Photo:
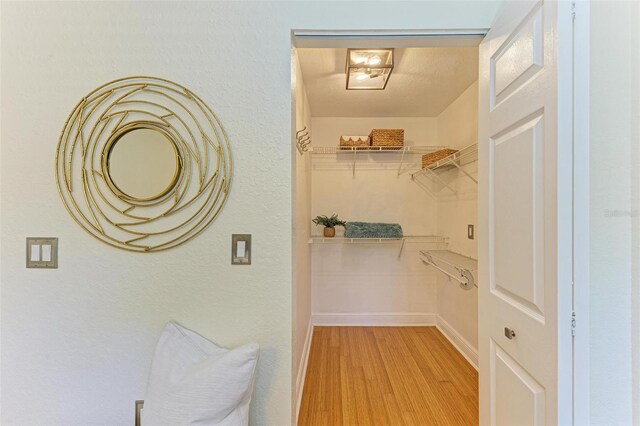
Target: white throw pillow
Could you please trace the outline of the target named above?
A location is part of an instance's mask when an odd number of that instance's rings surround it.
[[[179,425],[247,425],[250,404],[259,350],[258,344],[250,343],[229,351],[218,346],[192,331],[171,322],[166,325],[157,345],[152,363],[141,420],[142,426]]]

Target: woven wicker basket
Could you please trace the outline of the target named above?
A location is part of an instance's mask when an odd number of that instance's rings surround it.
[[[351,149],[355,147],[357,149],[367,149],[370,145],[370,140],[368,136],[341,136],[339,145],[341,149]]]
[[[422,158],[422,168],[424,168],[439,161],[448,156],[458,152],[457,150],[453,149],[442,149],[432,153],[423,155]]]
[[[383,147],[391,149],[400,149],[404,144],[404,129],[373,129],[369,135],[371,142],[371,146],[378,147]]]

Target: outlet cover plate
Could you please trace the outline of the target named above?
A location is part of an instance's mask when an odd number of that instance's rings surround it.
[[[232,242],[231,265],[251,265],[251,254],[252,250],[251,245],[251,234],[232,234]],[[244,243],[244,248],[240,250],[241,253],[238,252],[239,243]]]
[[[58,237],[27,237],[26,242],[26,268],[49,269],[58,269]]]

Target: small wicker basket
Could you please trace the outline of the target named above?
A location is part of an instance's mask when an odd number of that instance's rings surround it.
[[[433,164],[443,159],[448,156],[458,152],[457,150],[453,149],[442,149],[432,153],[423,155],[422,158],[422,168],[425,168],[432,164]]]
[[[373,129],[370,134],[369,137],[371,141],[371,146],[376,147],[384,147],[390,149],[400,149],[404,144],[404,129]]]
[[[367,149],[370,145],[370,141],[368,136],[341,136],[340,139],[339,145],[341,149],[351,149],[355,147],[357,149]]]

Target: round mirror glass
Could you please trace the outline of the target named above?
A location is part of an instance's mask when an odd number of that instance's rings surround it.
[[[172,189],[178,179],[180,168],[178,152],[174,143],[163,133],[157,130],[145,128],[139,128],[127,132],[119,136],[108,148],[105,171],[111,184],[123,195],[131,199],[144,201],[156,199],[164,195]]]

